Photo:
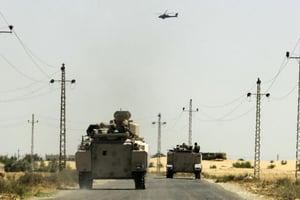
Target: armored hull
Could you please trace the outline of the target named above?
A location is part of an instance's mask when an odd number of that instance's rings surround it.
[[[109,125],[101,124],[96,124],[90,125],[87,131],[87,137],[83,138],[82,142],[76,154],[76,167],[79,172],[79,182],[80,188],[85,188],[92,189],[93,179],[134,179],[136,189],[145,189],[145,176],[147,171],[148,159],[148,146],[138,134],[138,126],[129,120],[131,114],[127,111],[117,111],[115,114],[115,119],[111,121]]]
[[[167,164],[166,177],[169,178],[173,178],[173,175],[179,172],[186,173],[194,173],[195,177],[195,179],[201,179],[202,163],[201,165],[202,160],[200,151],[200,147],[199,147],[196,142],[194,148],[192,146],[188,146],[184,144],[182,145],[177,145],[177,147],[168,151],[167,156]]]

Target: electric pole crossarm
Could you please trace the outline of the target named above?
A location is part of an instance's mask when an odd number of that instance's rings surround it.
[[[10,35],[13,31],[11,30],[13,30],[13,26],[11,25],[8,26],[9,30],[7,31],[0,31],[0,33],[10,33]]]

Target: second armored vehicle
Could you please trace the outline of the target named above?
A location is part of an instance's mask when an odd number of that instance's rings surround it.
[[[76,167],[79,173],[79,184],[80,188],[84,188],[91,189],[93,184],[93,179],[134,179],[135,185],[135,189],[145,189],[145,175],[147,171],[148,159],[148,145],[144,142],[143,138],[139,137],[139,126],[130,120],[131,114],[127,111],[118,111],[114,113],[114,120],[111,120],[109,124],[105,124],[103,123],[90,125],[87,130],[87,136],[83,137],[82,141],[76,154]]]
[[[201,161],[202,163],[202,157],[200,151],[200,146],[198,146],[196,142],[193,148],[193,146],[189,146],[184,143],[182,145],[178,145],[174,148],[168,151],[167,156],[167,166],[166,177],[169,178],[173,178],[173,175],[177,173],[177,172],[190,173],[194,173],[195,177],[195,179],[201,179],[202,166]]]

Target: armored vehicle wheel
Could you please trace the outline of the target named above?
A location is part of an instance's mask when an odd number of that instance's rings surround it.
[[[79,172],[79,185],[80,189],[92,189],[92,187],[93,181],[91,172]]]
[[[166,176],[168,178],[173,178],[173,171],[169,170],[168,169]]]
[[[142,172],[137,172],[133,174],[135,185],[135,189],[145,189],[145,174]]]
[[[195,172],[195,179],[201,179],[201,172]]]

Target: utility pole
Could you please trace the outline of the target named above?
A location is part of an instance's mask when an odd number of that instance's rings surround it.
[[[165,122],[161,122],[161,115],[159,112],[158,117],[158,122],[151,122],[153,123],[151,124],[155,124],[157,123],[158,125],[158,136],[157,151],[157,156],[158,154],[157,161],[157,171],[158,175],[160,173],[161,161],[161,125],[165,125],[167,123]]]
[[[198,112],[199,110],[198,108],[195,110],[192,109],[192,99],[190,99],[189,108],[189,110],[186,110],[184,106],[183,109],[183,111],[185,111],[189,112],[189,124],[188,139],[188,145],[191,146],[192,144],[192,112]]]
[[[20,149],[18,147],[17,160],[19,160],[20,156]]]
[[[247,93],[247,97],[249,97],[252,95],[256,95],[256,119],[255,138],[255,146],[254,165],[254,178],[259,179],[260,177],[260,134],[261,128],[260,126],[261,122],[260,118],[261,108],[261,96],[266,95],[264,96],[268,97],[271,95],[268,93],[261,93],[261,81],[258,77],[256,84],[257,82],[257,93]]]
[[[31,143],[31,166],[33,172],[34,170],[34,157],[33,159],[34,151],[34,124],[39,122],[38,121],[37,119],[35,122],[34,115],[33,113],[32,115],[32,120],[30,120],[32,121],[28,120],[28,123],[31,123],[32,127]]]
[[[66,169],[66,101],[65,88],[65,84],[66,82],[70,82],[72,84],[76,82],[75,79],[69,80],[65,80],[65,64],[62,64],[61,71],[62,72],[61,76],[61,80],[56,80],[52,79],[51,78],[50,83],[59,82],[61,82],[61,100],[60,119],[60,136],[59,155],[59,171],[62,171],[65,167]]]
[[[294,59],[298,60],[299,64],[299,70],[298,87],[298,97],[297,114],[297,126],[296,143],[296,160],[295,173],[295,178],[297,183],[298,181],[298,174],[300,170],[300,56],[294,57],[290,56],[290,53],[288,52],[286,52],[286,57],[289,59]]]

